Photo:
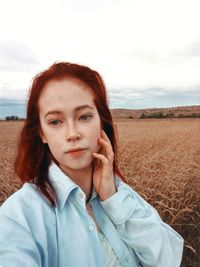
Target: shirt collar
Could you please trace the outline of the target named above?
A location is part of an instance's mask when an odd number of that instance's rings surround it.
[[[81,190],[84,195],[85,195],[81,188],[61,170],[59,166],[53,161],[52,161],[49,167],[48,174],[49,179],[51,183],[55,189],[56,193],[56,197],[57,203],[60,209],[64,209],[63,208],[69,196],[73,189],[76,189],[74,188]],[[90,200],[91,202],[96,196],[97,198],[97,194],[93,186],[92,193]]]

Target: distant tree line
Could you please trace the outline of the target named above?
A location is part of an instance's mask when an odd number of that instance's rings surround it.
[[[163,112],[159,112],[155,113],[147,114],[143,114],[139,117],[143,119],[146,118],[156,118],[160,119],[165,118],[200,118],[200,113],[183,114],[179,114],[175,115],[176,114],[172,113],[163,114]]]
[[[148,114],[142,113],[142,115],[138,118],[143,119],[154,118],[158,119],[167,118],[200,118],[200,113],[183,114],[177,114],[171,113],[163,114],[163,112],[156,112],[154,113],[150,113]],[[130,119],[134,119],[134,116],[130,115],[126,118]]]
[[[179,118],[200,118],[200,113],[193,113],[189,115],[179,114]]]
[[[19,118],[18,116],[11,115],[13,116],[6,116],[5,119],[7,121],[14,121],[25,120],[23,118]]]
[[[156,112],[154,113],[146,114],[142,114],[140,118],[144,119],[147,118],[159,118],[157,119],[166,118],[176,118],[176,117],[174,113],[171,113],[163,114],[163,112]]]
[[[147,114],[143,114],[139,117],[142,119],[151,118],[159,119],[168,118],[200,118],[200,113],[183,114],[179,114],[175,115],[176,114],[172,113],[163,114],[163,112],[154,112],[156,113]]]

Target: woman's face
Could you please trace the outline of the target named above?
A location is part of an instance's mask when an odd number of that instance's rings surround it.
[[[92,152],[99,152],[100,146],[98,143],[98,138],[100,137],[101,123],[99,115],[94,102],[94,98],[90,88],[79,80],[74,78],[66,78],[62,80],[52,80],[47,83],[43,89],[38,102],[39,108],[39,115],[41,127],[40,135],[43,142],[47,143],[52,154],[59,164],[59,165],[64,171],[71,170],[79,170],[87,168],[91,165],[93,159]],[[74,152],[70,153],[68,150],[79,148],[84,149],[78,152]]]

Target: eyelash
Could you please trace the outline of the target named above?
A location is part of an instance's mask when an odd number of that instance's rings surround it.
[[[59,124],[55,124],[53,123],[57,122],[61,120],[53,120],[49,122],[49,125],[56,126]],[[87,118],[91,118],[94,116],[87,114],[83,114],[85,115],[81,115],[80,118],[87,117]],[[88,121],[88,119],[85,120],[85,119],[82,121]]]

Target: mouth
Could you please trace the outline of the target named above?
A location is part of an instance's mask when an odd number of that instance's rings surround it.
[[[83,155],[87,149],[83,148],[85,149],[81,148],[76,148],[78,149],[74,149],[67,151],[67,154],[74,157],[78,157]]]
[[[81,148],[77,147],[79,148],[75,148],[67,151],[66,153],[70,153],[79,151],[86,150],[86,148]]]

